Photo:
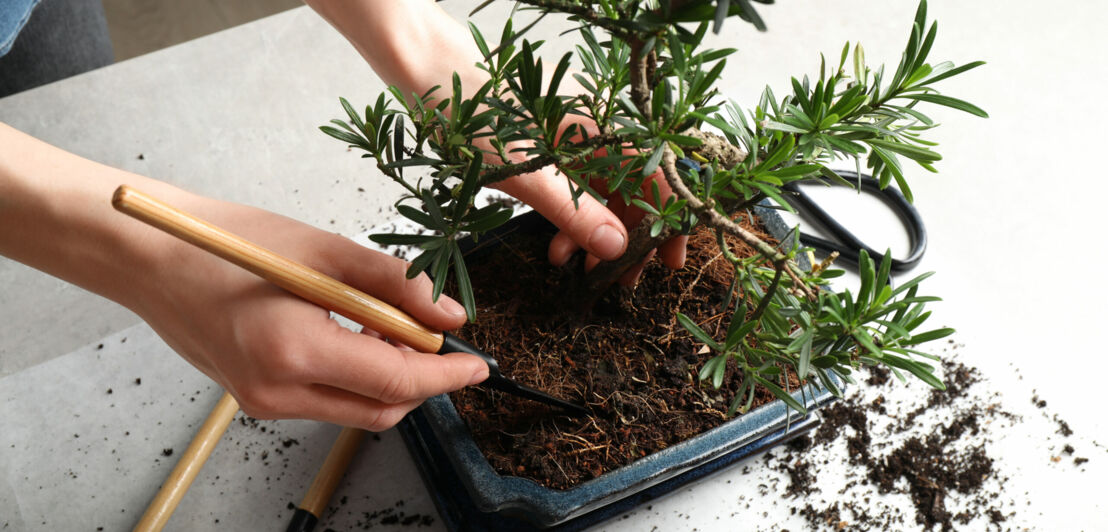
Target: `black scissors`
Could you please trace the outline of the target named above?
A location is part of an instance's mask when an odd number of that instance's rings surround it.
[[[839,258],[857,267],[861,250],[865,250],[872,258],[882,257],[885,253],[868,246],[844,227],[804,192],[800,185],[817,182],[832,185],[844,186],[825,178],[787,183],[783,188],[790,194],[783,196],[803,219],[816,225],[835,240],[831,240],[799,231],[799,241],[802,246],[810,247],[824,254],[839,253]],[[898,216],[909,236],[910,250],[906,258],[893,258],[890,270],[894,272],[902,272],[914,268],[923,257],[927,244],[927,235],[923,221],[915,207],[894,187],[881,188],[878,181],[871,176],[850,171],[835,171],[842,177],[857,184],[858,190],[881,200]]]
[[[786,183],[783,188],[788,193],[782,196],[801,218],[819,227],[835,240],[831,240],[797,230],[800,244],[827,255],[837,252],[841,260],[857,267],[862,249],[872,257],[883,257],[885,253],[868,246],[836,220],[803,191],[800,185],[818,183],[830,186],[846,186],[841,183],[823,177]],[[890,271],[899,272],[910,270],[920,262],[927,247],[927,233],[921,217],[913,205],[896,188],[888,187],[882,189],[878,181],[869,175],[851,171],[835,171],[839,176],[857,184],[855,189],[882,200],[898,217],[909,235],[910,249],[908,256],[902,259],[892,258]],[[700,164],[692,159],[685,158],[678,161],[690,169],[700,170]],[[775,208],[767,198],[759,206]]]

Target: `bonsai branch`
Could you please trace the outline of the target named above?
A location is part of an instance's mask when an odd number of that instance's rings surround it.
[[[676,168],[676,156],[668,144],[662,146],[663,151],[661,167],[663,174],[672,191],[679,197],[687,201],[690,208],[703,220],[713,227],[723,230],[736,236],[755,249],[774,263],[782,262],[788,259],[766,242],[717,211],[713,200],[703,201],[688,188],[680,177]]]
[[[739,238],[752,247],[773,263],[775,269],[785,269],[792,280],[795,287],[802,291],[809,299],[815,299],[815,294],[800,277],[803,272],[784,255],[772,246],[716,210],[714,201],[710,199],[706,202],[697,197],[683,182],[676,168],[676,156],[668,144],[662,145],[663,153],[661,167],[664,176],[672,191],[679,197],[685,200],[698,217],[712,227],[725,231]]]
[[[613,134],[601,134],[586,139],[580,142],[570,144],[566,150],[568,154],[561,155],[555,154],[543,154],[517,163],[498,166],[485,172],[482,176],[481,186],[486,186],[520,175],[537,171],[552,164],[564,165],[569,164],[594,153],[596,149],[606,145],[621,143],[620,136]]]
[[[617,24],[614,20],[599,13],[590,6],[582,3],[565,0],[520,0],[520,3],[526,4],[543,9],[547,12],[557,12],[566,13],[584,20],[594,26],[598,26],[619,37],[625,38],[629,35],[627,29]]]

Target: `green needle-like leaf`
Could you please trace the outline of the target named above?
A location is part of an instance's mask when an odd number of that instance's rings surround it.
[[[803,415],[807,415],[807,409],[786,392],[777,385],[763,378],[756,374],[752,374],[751,377],[768,390],[792,408]]]
[[[678,312],[676,316],[679,323],[695,337],[699,341],[705,344],[710,348],[717,351],[721,350],[719,344],[707,333],[702,329],[689,317],[682,313]]]
[[[909,345],[916,345],[949,336],[955,332],[955,330],[950,328],[940,328],[916,335],[915,335],[908,339],[905,343]]]
[[[902,97],[915,100],[933,103],[956,109],[981,117],[986,118],[989,116],[987,112],[980,108],[968,102],[956,98],[932,93],[913,93],[903,95]]]
[[[642,170],[642,175],[647,176],[651,175],[657,170],[664,152],[661,146],[657,146],[653,151],[647,161]]]
[[[459,296],[466,311],[468,321],[472,323],[476,321],[476,307],[474,294],[470,278],[464,262],[464,257],[456,240],[451,240],[452,251],[455,275],[458,286]]]
[[[803,339],[797,365],[797,374],[799,379],[803,380],[807,378],[810,368],[812,357],[812,349],[814,337],[814,332],[810,329],[806,329],[801,338]]]

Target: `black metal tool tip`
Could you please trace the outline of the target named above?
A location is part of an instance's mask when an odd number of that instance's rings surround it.
[[[438,353],[442,354],[456,352],[461,352],[474,355],[483,359],[489,367],[489,378],[479,385],[488,388],[493,389],[564,409],[570,416],[581,416],[588,415],[589,411],[582,406],[556,397],[536,389],[518,383],[502,375],[495,359],[490,355],[470,344],[448,333],[443,333],[444,341]]]
[[[318,517],[313,514],[309,511],[302,508],[297,508],[285,532],[312,532],[318,521]]]
[[[575,417],[588,415],[589,411],[582,406],[556,397],[544,392],[518,383],[498,373],[494,376],[490,371],[490,377],[481,386],[529,399],[563,409],[566,415]]]

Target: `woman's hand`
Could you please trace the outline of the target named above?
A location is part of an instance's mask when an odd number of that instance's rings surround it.
[[[162,288],[150,290],[135,309],[171,347],[235,396],[244,412],[259,418],[308,418],[374,430],[385,430],[429,397],[483,381],[489,372],[486,364],[476,357],[462,354],[439,355],[415,352],[387,342],[372,331],[358,335],[329,318],[329,313],[199,249],[181,248],[161,255],[157,272],[147,282]],[[431,283],[426,275],[405,279],[406,262],[365,248],[349,240],[265,211],[196,197],[191,213],[207,212],[205,219],[285,256],[305,264],[403,310],[435,330],[451,330],[464,324],[465,309],[444,294],[436,304],[431,301]],[[167,235],[150,235],[151,241],[174,238]],[[164,242],[168,248],[178,248],[175,242]]]
[[[144,177],[94,163],[52,147],[0,124],[0,253],[119,302],[143,317],[178,353],[229,391],[248,415],[266,418],[309,418],[375,430],[387,428],[428,397],[487,379],[488,366],[476,356],[457,354],[442,356],[406,350],[369,334],[354,333],[329,318],[329,313],[215,256],[112,209],[112,192],[125,183],[271,250],[308,265],[402,309],[433,329],[455,329],[465,321],[464,309],[445,296],[431,303],[431,283],[426,276],[405,280],[406,262],[364,248],[346,239],[263,210],[201,197]]]
[[[400,87],[403,93],[425,94],[433,86],[451,87],[453,74],[457,72],[464,87],[477,88],[488,79],[487,73],[474,65],[483,60],[468,30],[430,0],[307,0],[309,4],[345,36],[386,83]],[[539,171],[514,177],[499,183],[495,187],[530,205],[561,229],[549,247],[549,259],[556,265],[564,264],[575,251],[583,248],[589,255],[585,265],[590,268],[601,260],[614,260],[623,255],[627,245],[627,228],[636,226],[644,215],[639,209],[623,204],[618,194],[608,200],[607,206],[588,195],[581,195],[575,203],[566,179],[551,166]],[[675,237],[658,250],[665,265],[679,269],[684,263],[686,237]],[[644,262],[620,278],[621,284],[632,284],[641,273]],[[564,94],[576,94],[573,79],[568,76],[562,80]],[[663,195],[668,196],[670,192],[664,181],[657,177]],[[571,115],[563,126],[585,119]],[[595,124],[581,123],[595,130]]]
[[[584,249],[588,254],[585,261],[585,270],[590,270],[602,260],[609,261],[618,259],[626,251],[628,229],[638,226],[645,214],[640,208],[624,203],[619,192],[608,195],[604,204],[588,194],[581,194],[575,202],[565,176],[559,175],[553,166],[547,166],[539,171],[514,177],[494,186],[530,205],[559,228],[548,249],[548,259],[556,266],[564,265],[577,250]],[[676,236],[664,243],[656,252],[666,266],[676,270],[684,266],[688,236]],[[649,202],[653,202],[651,183],[656,182],[663,201],[673,193],[659,171],[644,181],[643,192]],[[560,134],[574,123],[593,135],[598,134],[596,123],[585,117],[570,115],[562,122]],[[628,287],[636,283],[645,266],[655,255],[652,251],[644,260],[623,274],[618,282]],[[563,80],[562,92],[566,94],[583,93],[583,89],[570,77]],[[601,191],[606,188],[599,181],[594,188]],[[604,156],[604,151],[600,150],[597,155]]]

